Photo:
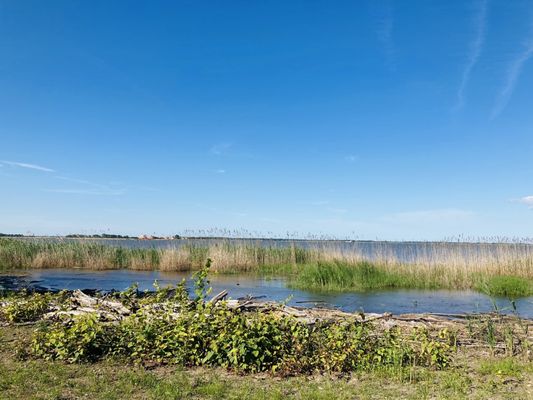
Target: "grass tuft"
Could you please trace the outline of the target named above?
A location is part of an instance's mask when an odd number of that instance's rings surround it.
[[[483,360],[480,364],[479,368],[479,372],[483,375],[493,375],[508,376],[521,377],[522,373],[527,371],[526,370],[523,365],[520,361],[516,359],[511,357],[499,359],[491,359]],[[531,371],[531,368],[527,368],[528,371]]]
[[[477,289],[491,296],[497,296],[506,297],[510,299],[515,299],[533,294],[533,287],[532,282],[528,279],[516,276],[500,275],[502,276],[495,276],[489,277],[483,282],[477,285]]]
[[[409,287],[413,285],[408,276],[404,276],[380,268],[373,264],[364,261],[353,264],[348,264],[340,261],[324,262],[319,262],[303,266],[291,282],[291,286],[296,288],[338,291],[351,290],[362,291],[403,287]]]

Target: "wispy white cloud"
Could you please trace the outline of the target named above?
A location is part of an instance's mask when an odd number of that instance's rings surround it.
[[[507,105],[512,95],[521,72],[525,63],[530,59],[533,54],[533,36],[532,34],[524,44],[524,49],[510,64],[506,72],[505,81],[503,86],[497,97],[491,116],[491,120],[500,115]]]
[[[521,198],[514,200],[515,201],[526,205],[530,208],[533,208],[533,195],[529,196],[525,196]]]
[[[475,215],[473,212],[465,210],[455,209],[434,209],[432,210],[423,210],[403,212],[387,215],[381,218],[381,220],[388,223],[407,224],[422,224],[433,223],[456,222],[463,221],[472,217]]]
[[[224,169],[218,169],[214,171],[216,174],[225,174],[226,172],[226,170]]]
[[[91,182],[89,181],[80,179],[67,177],[63,176],[56,176],[56,178],[62,180],[70,182],[82,184],[91,186],[96,187],[104,188],[108,188],[108,186]]]
[[[113,186],[96,183],[85,180],[63,176],[57,176],[54,178],[64,181],[78,184],[78,185],[82,187],[47,189],[46,192],[58,193],[71,194],[88,195],[111,196],[117,196],[122,195],[126,193],[126,189],[123,187],[118,187],[118,185],[113,185]]]
[[[44,191],[52,193],[74,194],[83,195],[114,196],[126,195],[127,189],[136,189],[146,191],[156,191],[157,189],[150,188],[139,186],[126,186],[120,183],[104,184],[95,183],[87,180],[79,179],[60,175],[53,169],[34,164],[4,160],[0,160],[0,167],[6,166],[16,168],[24,168],[44,172],[51,173],[53,179],[55,179],[70,183],[70,187],[46,189]],[[2,175],[9,175],[2,171]]]
[[[2,160],[0,163],[6,165],[14,167],[24,168],[29,169],[36,170],[44,172],[55,172],[54,170],[49,168],[34,164],[26,163],[22,162],[18,162]]]
[[[471,76],[472,71],[480,56],[484,45],[486,29],[488,4],[487,0],[482,0],[479,5],[479,9],[476,15],[475,22],[475,35],[472,41],[470,42],[469,51],[467,62],[463,71],[460,85],[457,94],[457,99],[453,108],[454,112],[459,110],[465,105],[465,91]]]

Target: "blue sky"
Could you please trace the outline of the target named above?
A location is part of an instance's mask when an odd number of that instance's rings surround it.
[[[456,235],[533,237],[533,4],[529,1],[144,1],[0,1],[0,231],[45,234],[118,232],[168,234],[212,228],[242,229],[280,237],[292,232],[366,239],[441,239]]]

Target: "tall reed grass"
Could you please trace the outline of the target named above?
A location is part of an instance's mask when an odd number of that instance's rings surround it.
[[[263,266],[292,265],[302,264],[320,259],[320,254],[315,250],[299,248],[295,246],[285,247],[264,247],[244,242],[236,244],[226,241],[222,241],[203,246],[188,243],[181,246],[153,248],[133,248],[109,246],[91,241],[73,241],[21,240],[0,238],[0,269],[55,268],[82,268],[98,270],[105,269],[118,269],[184,271],[200,268],[208,258],[214,260],[212,270],[218,272],[234,272],[253,271]]]
[[[199,269],[209,257],[213,260],[212,270],[221,273],[250,272],[291,275],[292,284],[297,287],[327,290],[367,290],[379,288],[423,288],[478,289],[486,292],[533,293],[533,246],[529,244],[513,243],[402,243],[400,252],[397,244],[388,242],[363,242],[344,245],[338,242],[319,241],[308,243],[298,242],[270,245],[264,242],[225,240],[202,242],[188,241],[176,246],[145,248],[132,248],[111,246],[91,241],[65,241],[0,239],[0,269],[47,268],[125,269],[146,270],[183,271]]]

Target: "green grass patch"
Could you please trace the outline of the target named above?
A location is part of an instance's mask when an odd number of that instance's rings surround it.
[[[297,272],[290,282],[290,286],[299,289],[308,289],[332,291],[365,291],[383,289],[419,287],[420,283],[408,275],[392,272],[368,262],[360,262],[353,264],[346,263],[338,261],[332,262],[319,262],[308,264],[298,267]]]
[[[532,370],[530,365],[526,367],[523,362],[511,357],[500,359],[493,359],[483,360],[480,364],[479,368],[479,372],[483,375],[492,375],[509,376],[520,377],[522,373],[527,371],[531,372]]]
[[[528,279],[515,276],[501,275],[487,278],[477,285],[476,289],[491,296],[497,296],[506,297],[512,299],[528,296],[533,294],[533,287],[532,282]]]

